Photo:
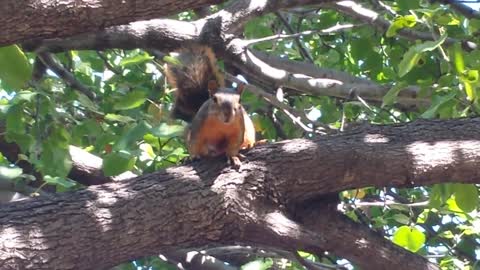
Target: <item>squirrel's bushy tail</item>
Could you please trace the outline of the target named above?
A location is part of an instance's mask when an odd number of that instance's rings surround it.
[[[215,56],[211,48],[200,45],[192,45],[179,50],[177,59],[181,64],[167,64],[166,69],[166,76],[169,84],[176,88],[175,101],[172,112],[172,118],[181,119],[188,122],[191,122],[196,113],[204,102],[209,99],[208,86],[208,81],[215,80],[220,87],[224,87],[225,84],[223,76],[218,69]]]

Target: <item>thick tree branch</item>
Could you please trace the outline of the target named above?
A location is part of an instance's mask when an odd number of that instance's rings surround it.
[[[123,261],[166,249],[204,246],[208,244],[232,244],[238,241],[265,244],[282,248],[304,248],[308,250],[332,249],[331,252],[343,254],[341,247],[331,244],[326,236],[287,217],[279,210],[288,205],[295,205],[320,196],[343,190],[368,186],[380,187],[384,186],[399,187],[430,184],[453,180],[468,183],[480,183],[480,133],[480,118],[445,121],[420,121],[406,125],[370,127],[343,135],[327,136],[314,140],[292,140],[261,146],[247,153],[248,162],[244,163],[240,172],[225,168],[225,160],[196,162],[188,166],[173,168],[132,179],[91,187],[85,190],[59,195],[55,198],[41,198],[9,204],[0,209],[0,243],[6,243],[0,249],[0,269],[52,269],[81,269],[104,268]],[[404,261],[412,262],[410,269],[436,269],[409,253],[401,253]],[[357,253],[343,256],[355,263],[363,264]],[[389,258],[382,269],[406,269],[394,267]],[[319,222],[332,222],[329,218],[319,215]],[[321,226],[339,226],[335,222]],[[91,247],[91,238],[99,245]],[[288,233],[293,231],[301,233],[296,235]],[[264,235],[271,235],[267,242]],[[66,255],[58,259],[58,254]],[[34,224],[42,224],[41,228]]]
[[[30,50],[55,52],[69,50],[102,50],[110,48],[118,48],[125,49],[142,48],[146,49],[160,47],[165,50],[177,48],[185,42],[207,42],[212,46],[222,47],[229,33],[234,33],[246,23],[250,18],[281,9],[299,5],[330,2],[334,0],[276,0],[254,1],[240,0],[242,1],[233,1],[223,9],[205,18],[190,22],[162,19],[156,19],[145,21],[139,21],[119,26],[110,27],[65,39],[58,38],[54,39],[34,40],[23,43],[25,49]]]
[[[341,98],[349,98],[355,93],[368,100],[380,102],[388,91],[390,87],[377,85],[370,83],[361,83],[353,82],[351,83],[339,80],[321,77],[313,77],[305,74],[292,72],[288,70],[279,69],[263,61],[250,50],[246,50],[242,40],[232,40],[231,45],[236,48],[232,50],[236,55],[236,59],[240,61],[233,61],[238,68],[242,70],[248,69],[252,73],[264,80],[268,81],[278,86],[283,86],[297,90],[301,92],[313,95],[331,96]],[[412,86],[402,90],[397,97],[397,102],[406,105],[410,105],[429,104],[429,99],[417,97],[421,88]],[[294,66],[293,62],[288,65]]]
[[[345,0],[347,1],[338,1],[332,4],[328,3],[323,5],[323,6],[332,8],[360,21],[371,24],[378,29],[382,31],[386,31],[392,23],[389,21],[383,18],[376,12],[372,10],[368,9],[364,7],[360,4],[355,1]],[[405,38],[412,40],[435,40],[435,37],[431,33],[427,32],[422,32],[405,28],[398,30],[398,35]],[[447,38],[443,44],[450,45],[461,42],[465,50],[472,50],[478,47],[475,43],[467,40],[463,41],[452,38]]]
[[[175,14],[186,10],[223,2],[219,0],[198,0],[194,1],[172,0],[147,0],[143,1],[103,0],[97,1],[89,0],[75,1],[77,0],[54,1],[28,0],[5,0],[0,7],[0,23],[2,27],[0,38],[0,46],[22,42],[28,39],[40,39],[65,37],[84,32],[94,32],[105,27],[126,24],[133,21],[150,19]]]
[[[437,1],[442,3],[447,4],[461,14],[467,18],[472,19],[480,19],[480,12],[464,4],[457,0],[438,0],[440,1]]]
[[[349,259],[356,262],[360,269],[383,270],[391,267],[395,269],[413,269],[438,270],[440,268],[423,257],[417,256],[412,256],[412,253],[396,245],[375,233],[367,227],[354,222],[336,212],[327,209],[318,204],[311,204],[303,208],[297,213],[307,228],[316,232],[322,233],[326,239],[322,246],[327,250],[335,250],[337,255],[344,257],[349,257]],[[326,218],[333,223],[328,224],[321,220]],[[383,263],[390,262],[388,267]],[[320,217],[319,212],[324,213]],[[343,241],[338,241],[339,237]],[[337,224],[334,226],[330,225]]]

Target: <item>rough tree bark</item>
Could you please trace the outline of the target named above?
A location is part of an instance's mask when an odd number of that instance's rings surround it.
[[[186,10],[223,2],[222,0],[140,0],[103,0],[99,1],[89,0],[76,1],[74,0],[52,1],[30,0],[3,0],[0,9],[0,24],[3,28],[0,32],[0,46],[21,42],[28,39],[60,38],[84,32],[93,32],[105,27],[124,24],[134,21],[168,16]]]
[[[92,187],[80,191],[62,194],[55,198],[44,198],[9,204],[0,209],[0,269],[100,269],[112,266],[124,261],[164,250],[218,244],[246,243],[272,246],[285,249],[299,249],[312,251],[327,250],[349,259],[364,269],[439,269],[426,260],[402,249],[379,237],[370,237],[371,233],[329,210],[314,213],[303,206],[315,204],[313,200],[341,190],[370,186],[381,187],[385,186],[400,187],[431,184],[451,180],[468,183],[480,183],[480,174],[477,169],[480,165],[480,118],[449,121],[419,121],[408,125],[367,127],[344,135],[329,136],[313,140],[293,140],[262,146],[247,153],[248,160],[239,173],[226,168],[224,160],[195,162],[189,166],[172,168],[129,180]],[[360,256],[374,250],[383,250],[375,253],[375,261],[368,256]]]

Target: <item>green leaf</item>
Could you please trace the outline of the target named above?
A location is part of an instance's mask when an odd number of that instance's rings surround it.
[[[408,27],[409,28],[414,27],[416,23],[416,19],[415,16],[411,15],[407,15],[405,16],[399,16],[395,18],[393,22],[388,29],[386,33],[386,37],[391,37],[395,36],[398,30]]]
[[[12,132],[8,132],[5,137],[7,142],[14,142],[18,145],[19,145],[22,152],[28,152],[33,144],[35,140],[33,136],[29,134],[24,134],[26,133],[20,134]]]
[[[117,141],[113,147],[114,150],[122,150],[126,148],[129,144],[138,140],[142,138],[147,133],[151,131],[151,126],[147,123],[144,121],[142,121],[136,125],[132,128],[128,129],[128,131]]]
[[[421,56],[421,54],[419,53],[412,47],[405,53],[403,58],[399,64],[398,69],[399,67],[399,77],[402,77],[408,73],[418,62]]]
[[[158,126],[152,129],[152,134],[156,136],[156,137],[163,138],[167,137],[180,136],[183,134],[185,128],[181,125],[169,125],[165,123],[163,123]]]
[[[467,213],[472,211],[476,209],[479,201],[479,197],[478,190],[476,186],[472,184],[455,184],[454,187],[455,202],[460,209]]]
[[[411,228],[408,226],[402,226],[394,233],[393,238],[393,242],[398,245],[403,247],[413,252],[415,252],[419,250],[424,244],[426,239],[425,234],[415,228]]]
[[[462,74],[459,75],[460,80],[464,85],[465,91],[469,100],[474,100],[476,97],[476,92],[474,86],[471,84],[474,84],[478,82],[479,78],[479,71],[477,70],[470,70],[466,71],[464,70]]]
[[[461,47],[461,44],[457,42],[453,46],[453,51],[455,66],[456,70],[458,74],[463,74],[465,67],[463,55],[463,51]]]
[[[437,184],[432,187],[432,188],[430,192],[429,205],[433,208],[439,208],[443,205],[444,205],[447,200],[453,193],[453,189],[452,184]]]
[[[421,115],[422,118],[425,118],[430,119],[434,117],[438,110],[440,106],[454,98],[456,94],[453,92],[449,94],[444,96],[437,95],[433,96],[432,101],[430,108]]]
[[[73,181],[60,177],[53,177],[49,175],[45,175],[43,179],[46,183],[57,186],[61,186],[68,189],[73,187],[77,184]]]
[[[465,92],[467,96],[468,100],[472,101],[473,100],[476,98],[476,95],[474,87],[468,82],[464,82],[463,85],[464,83]]]
[[[383,98],[381,107],[389,106],[395,103],[397,97],[399,93],[406,84],[402,82],[401,82],[389,89],[389,90],[385,95]]]
[[[269,36],[273,35],[273,32],[270,25],[272,18],[268,16],[261,16],[263,17],[258,17],[250,20],[245,26],[244,29],[244,33],[247,38],[257,38]]]
[[[123,97],[115,103],[114,108],[116,110],[126,110],[135,108],[141,106],[146,100],[146,95],[144,91],[140,91],[139,90],[135,91],[132,91],[128,93]]]
[[[432,51],[438,47],[444,42],[448,35],[444,34],[438,40],[434,41],[429,41],[422,43],[416,45],[412,47],[405,53],[403,58],[399,64],[399,76],[402,77],[408,73],[418,62],[421,57],[421,53],[428,51]]]
[[[264,259],[260,259],[248,263],[242,266],[241,269],[242,270],[265,270],[269,269],[273,266],[273,262],[271,259],[267,259],[263,260]]]
[[[112,176],[120,174],[126,171],[130,170],[135,166],[136,158],[129,153],[125,151],[119,151],[117,152],[113,152],[109,154],[104,157],[102,166],[105,176]]]
[[[50,136],[51,143],[56,147],[62,148],[64,149],[68,149],[69,144],[70,140],[70,135],[67,130],[63,127],[59,126],[55,126],[55,127],[51,133]]]
[[[9,46],[0,48],[0,78],[4,84],[5,84],[10,88],[18,89],[24,87],[31,77],[32,73],[32,68],[27,58],[21,49],[16,45]]]
[[[20,176],[23,172],[23,171],[21,168],[13,167],[0,166],[0,179],[4,180],[8,180],[10,181]]]
[[[7,112],[6,119],[6,130],[8,133],[25,134],[26,130],[26,125],[24,116],[23,107],[19,105],[14,105],[9,108]]]
[[[394,216],[393,214],[393,219],[399,223],[407,225],[410,223],[410,218],[407,216],[403,214],[395,214]]]
[[[105,116],[105,120],[107,120],[117,122],[126,123],[133,122],[136,120],[128,116],[125,116],[117,114],[108,114]]]
[[[82,93],[77,92],[78,98],[79,103],[83,106],[91,111],[95,112],[100,113],[98,108],[96,104],[90,100],[91,99]]]
[[[163,61],[170,64],[179,66],[183,64],[179,61],[178,57],[173,56],[169,55],[167,55],[163,57]]]
[[[141,64],[142,63],[147,62],[153,59],[154,57],[147,54],[148,53],[142,53],[144,54],[139,54],[129,57],[127,57],[121,60],[119,64],[121,66],[125,67],[133,65]]]
[[[456,202],[456,200],[452,197],[446,201],[447,209],[450,211],[455,212],[455,214],[462,216],[462,215],[465,216],[461,213],[465,212],[461,209],[460,209]]]
[[[33,101],[33,99],[37,94],[37,93],[30,91],[21,91],[17,93],[16,94],[13,99],[15,104],[17,104],[23,101],[29,102]]]
[[[68,148],[61,148],[62,143],[57,143],[52,137],[49,141],[45,142],[42,146],[42,152],[40,156],[40,161],[37,165],[39,169],[43,175],[50,175],[56,177],[66,178],[72,167],[72,163]]]
[[[461,77],[462,82],[463,81],[466,81],[470,83],[475,83],[479,81],[479,70],[467,70],[469,71],[465,72],[465,75]]]

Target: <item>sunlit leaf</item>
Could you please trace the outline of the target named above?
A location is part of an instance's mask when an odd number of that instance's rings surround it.
[[[57,186],[57,185],[61,186],[65,188],[71,188],[75,186],[76,184],[75,182],[64,178],[58,177],[53,177],[49,175],[45,175],[43,179],[48,184]]]
[[[154,57],[145,53],[143,54],[139,54],[129,57],[123,58],[120,62],[120,66],[127,67],[133,65],[137,65],[142,63],[147,62],[153,59]]]
[[[113,121],[125,123],[133,122],[136,120],[132,118],[131,117],[117,114],[107,114],[106,116],[105,114],[105,119],[111,121]]]
[[[141,106],[146,100],[146,95],[144,91],[140,91],[139,90],[135,91],[132,91],[128,93],[123,97],[115,103],[114,108],[116,110],[126,110],[135,108]]]
[[[18,89],[24,87],[31,78],[32,72],[32,68],[25,55],[21,49],[16,45],[13,45],[5,47],[0,47],[0,80],[10,88]]]
[[[18,177],[22,174],[23,170],[21,168],[13,167],[0,166],[0,179],[8,180],[10,181]]]
[[[479,201],[479,195],[478,190],[476,186],[472,184],[455,184],[454,187],[454,191],[455,199],[457,206],[465,212],[470,212],[476,209],[477,206]]]
[[[412,228],[408,226],[402,226],[398,228],[398,230],[394,233],[393,238],[393,242],[398,245],[403,247],[413,252],[415,252],[419,250],[425,243],[426,238],[424,233],[415,228]]]
[[[409,50],[405,53],[403,58],[399,64],[399,76],[402,77],[408,73],[418,62],[421,56],[421,53],[428,51],[432,51],[438,47],[444,42],[448,35],[444,34],[438,40],[434,41],[427,41],[413,46],[409,48]]]
[[[416,19],[415,16],[411,15],[407,15],[405,16],[399,16],[395,18],[393,22],[388,29],[386,33],[386,37],[391,37],[395,36],[398,30],[405,28],[409,28],[414,27],[416,23]]]
[[[241,267],[241,270],[265,270],[270,269],[271,266],[272,268],[273,262],[271,259],[266,259],[264,260],[257,260],[250,262],[246,264]]]
[[[167,137],[180,136],[183,134],[184,130],[184,126],[178,125],[169,125],[165,123],[163,123],[158,126],[153,128],[152,129],[152,134],[158,137],[162,138]]]

